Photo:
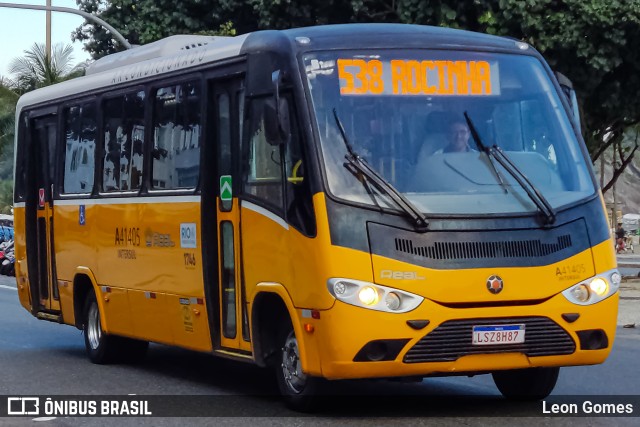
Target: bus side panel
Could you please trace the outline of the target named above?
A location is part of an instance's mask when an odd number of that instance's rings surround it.
[[[75,325],[75,315],[83,315],[80,313],[74,313],[73,296],[73,282],[78,266],[85,267],[95,272],[97,267],[97,246],[93,237],[99,224],[96,206],[84,205],[80,200],[77,204],[54,204],[54,233],[56,268],[58,281],[65,281],[65,286],[60,286],[59,289],[63,319],[66,324]],[[84,211],[84,219],[80,222],[80,205]]]
[[[167,295],[167,316],[170,320],[175,344],[189,349],[208,352],[212,351],[212,348],[206,310],[204,303],[204,299],[190,298],[185,296],[175,295]]]
[[[19,300],[22,306],[31,313],[31,303],[28,276],[26,253],[25,206],[20,207],[14,207],[14,240],[16,276]]]
[[[165,196],[167,202],[150,203],[143,198],[112,199],[123,203],[103,204],[97,205],[98,215],[102,222],[94,237],[99,248],[98,275],[99,285],[128,289],[128,306],[117,309],[122,316],[129,312],[133,331],[125,335],[141,339],[180,345],[190,348],[204,350],[211,350],[206,310],[190,307],[191,313],[199,318],[186,327],[183,306],[193,298],[204,300],[201,251],[199,239],[195,243],[181,240],[181,232],[184,227],[200,229],[200,206],[198,201],[181,202],[181,197]]]
[[[243,206],[241,211],[242,223],[242,251],[245,281],[248,297],[252,302],[255,292],[255,286],[261,282],[274,282],[284,284],[296,308],[328,309],[333,303],[333,298],[326,290],[326,274],[323,246],[328,240],[328,235],[322,235],[319,228],[317,238],[307,238],[291,226],[284,226],[265,215],[254,211]]]
[[[611,270],[617,267],[617,262],[615,252],[614,242],[611,238],[593,247],[592,250],[596,274]]]

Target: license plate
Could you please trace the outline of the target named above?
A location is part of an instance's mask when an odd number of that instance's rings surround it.
[[[489,325],[473,326],[472,331],[473,336],[472,341],[472,345],[495,345],[508,344],[525,343],[525,324],[517,324],[515,325],[505,325],[495,326]]]

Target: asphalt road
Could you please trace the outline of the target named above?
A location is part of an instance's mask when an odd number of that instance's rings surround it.
[[[252,366],[220,359],[207,355],[159,345],[152,345],[147,360],[139,365],[121,365],[101,366],[90,364],[84,353],[83,336],[75,328],[36,320],[18,304],[14,281],[1,276],[0,284],[0,396],[49,395],[139,395],[214,396],[214,403],[225,417],[207,418],[86,418],[60,417],[49,419],[16,418],[0,419],[0,426],[44,425],[49,426],[103,426],[244,425],[248,423],[255,425],[377,425],[392,418],[393,424],[410,425],[511,425],[515,423],[527,425],[563,425],[579,423],[586,425],[637,425],[638,418],[558,418],[521,418],[522,414],[542,413],[541,404],[515,404],[502,399],[489,376],[437,378],[427,379],[420,383],[404,384],[388,381],[341,382],[329,407],[311,417],[303,417],[285,408],[275,396],[276,389],[270,372]],[[640,329],[625,329],[620,326],[610,358],[603,365],[563,368],[553,396],[591,395],[594,402],[609,396],[636,396],[625,398],[637,401],[636,413],[640,415],[640,373],[637,356],[640,352]],[[373,396],[369,405],[363,395]]]

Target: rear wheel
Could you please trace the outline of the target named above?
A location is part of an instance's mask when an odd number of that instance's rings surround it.
[[[516,370],[498,371],[492,374],[495,384],[504,397],[515,400],[539,400],[548,396],[552,391],[556,384],[560,368],[554,367],[552,368],[533,368]]]
[[[279,351],[280,356],[277,360],[276,372],[279,389],[287,405],[292,409],[305,412],[313,410],[318,402],[318,394],[322,379],[308,375],[303,372],[300,357],[300,352],[297,339],[291,325],[283,333]]]
[[[111,363],[115,360],[117,353],[117,338],[104,333],[101,324],[100,313],[95,294],[92,289],[87,296],[84,307],[84,317],[83,328],[85,340],[85,345],[87,353],[91,362],[98,364],[106,364]]]
[[[95,294],[92,289],[87,296],[84,308],[84,321],[83,328],[85,340],[85,345],[87,353],[91,362],[98,364],[107,364],[115,362],[126,362],[133,363],[141,361],[145,357],[148,347],[148,342],[106,334],[102,329],[100,317],[100,313]]]

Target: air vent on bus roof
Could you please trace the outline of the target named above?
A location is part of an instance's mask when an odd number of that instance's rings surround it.
[[[200,48],[211,44],[220,39],[229,39],[228,37],[188,35],[176,35],[145,45],[135,47],[131,49],[106,56],[96,61],[86,69],[86,74],[89,75],[148,60],[179,53],[181,51]]]

